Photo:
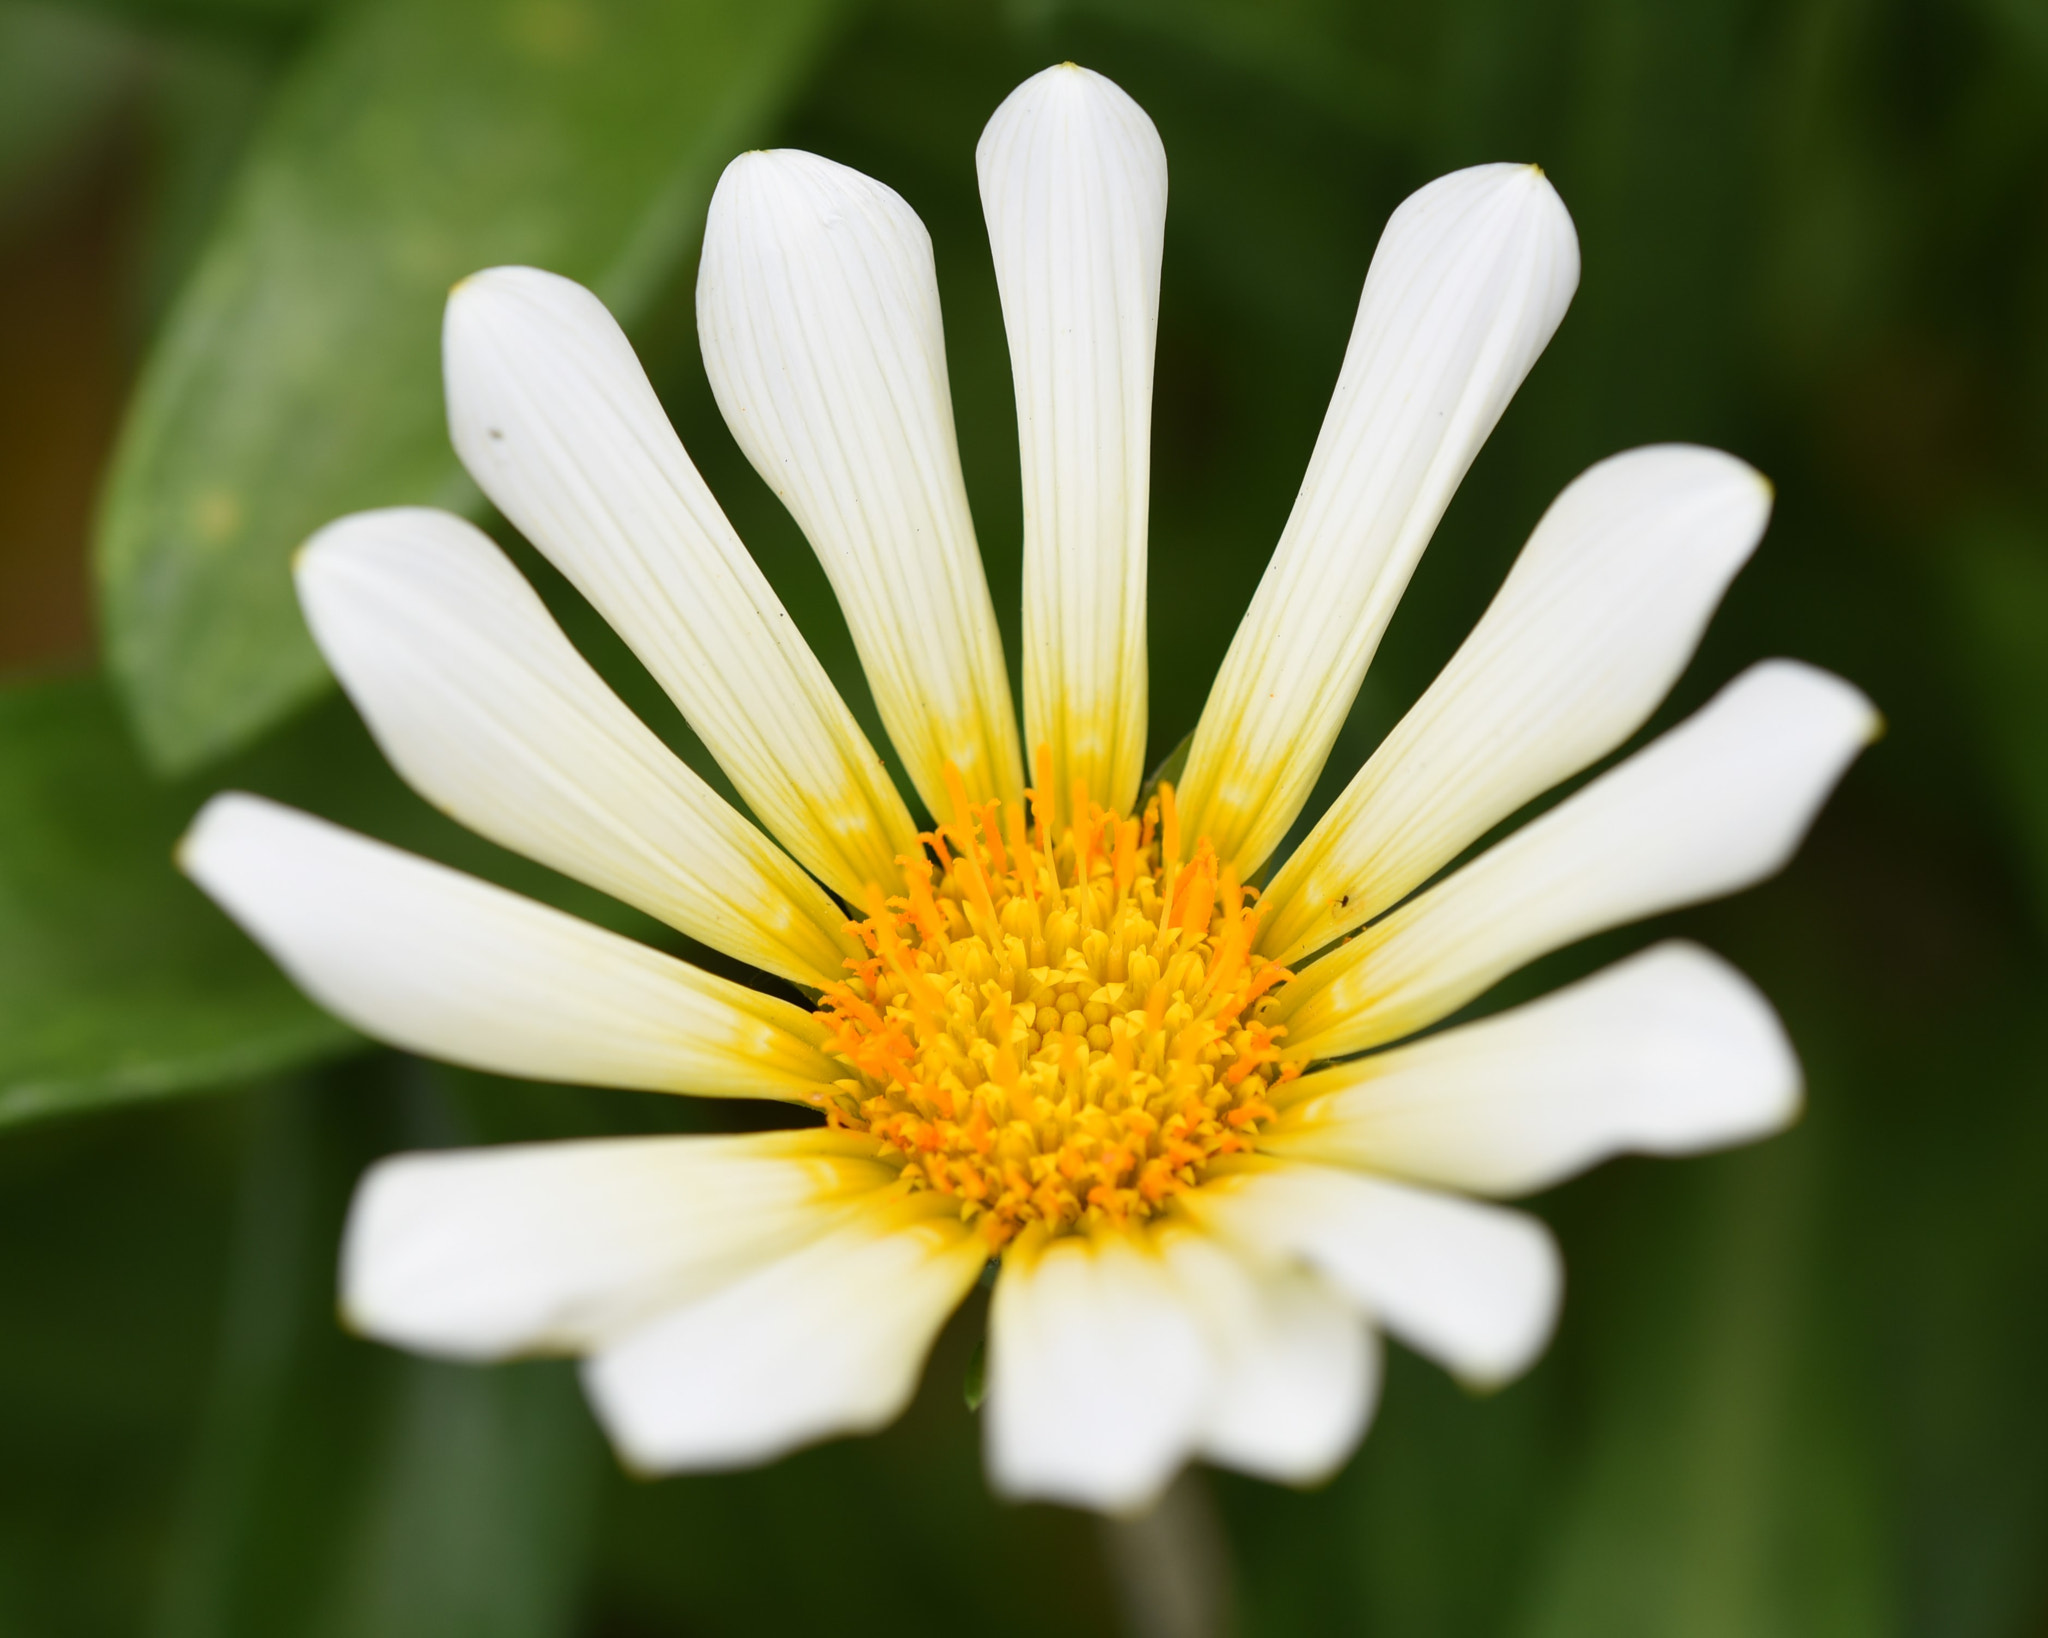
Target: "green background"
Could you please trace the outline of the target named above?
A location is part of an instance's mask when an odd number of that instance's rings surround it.
[[[0,1632],[358,1638],[761,1633],[1362,1633],[1412,1638],[2039,1638],[2048,1625],[2048,9],[2037,0],[1018,0],[1006,5],[907,0],[7,0],[0,12]],[[1451,652],[1551,495],[1602,454],[1669,438],[1729,447],[1777,482],[1778,516],[1659,725],[1757,657],[1793,653],[1851,676],[1890,719],[1785,876],[1748,895],[1568,950],[1505,986],[1495,1006],[1678,930],[1730,954],[1779,1003],[1809,1069],[1810,1111],[1788,1136],[1705,1161],[1616,1163],[1540,1198],[1571,1270],[1559,1339],[1524,1382],[1478,1399],[1396,1349],[1377,1426],[1346,1470],[1315,1494],[1206,1475],[1153,1537],[988,1498],[960,1385],[980,1314],[952,1325],[903,1424],[745,1475],[635,1483],[603,1451],[566,1368],[433,1366],[347,1338],[332,1318],[336,1233],[355,1176],[394,1147],[708,1125],[744,1110],[490,1081],[373,1050],[307,1005],[169,866],[169,845],[210,790],[261,789],[654,938],[632,915],[460,833],[396,784],[327,680],[289,598],[289,550],[340,510],[421,499],[481,511],[442,434],[436,327],[446,285],[481,264],[534,260],[592,283],[628,323],[693,455],[872,733],[880,733],[821,571],[719,424],[697,357],[689,302],[704,201],[728,157],[764,142],[813,148],[887,180],[923,215],[936,245],[964,464],[1014,664],[1019,546],[1014,412],[971,162],[979,127],[1014,82],[1069,56],[1115,77],[1157,121],[1172,164],[1155,415],[1151,630],[1154,756],[1186,733],[1300,481],[1379,226],[1402,195],[1443,170],[1500,158],[1543,163],[1578,222],[1585,272],[1572,312],[1465,483],[1403,604],[1334,757],[1325,800]],[[631,701],[712,778],[700,748],[615,641],[526,553],[550,603]],[[1204,1587],[1210,1624],[1175,1625],[1174,1591]]]

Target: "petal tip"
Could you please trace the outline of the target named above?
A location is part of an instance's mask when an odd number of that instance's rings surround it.
[[[207,880],[211,863],[226,840],[226,833],[235,823],[238,816],[246,816],[261,804],[261,800],[236,791],[222,791],[210,797],[195,815],[172,849],[173,860],[181,872],[210,892]]]
[[[572,278],[541,268],[514,263],[479,270],[452,287],[444,307],[443,324],[444,348],[471,329],[495,330],[516,316],[530,319],[535,309],[554,315],[580,312],[592,304],[603,306],[599,297]]]

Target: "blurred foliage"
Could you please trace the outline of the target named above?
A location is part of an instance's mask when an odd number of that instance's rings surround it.
[[[981,122],[1025,73],[1070,56],[1119,79],[1159,123],[1173,168],[1156,403],[1152,631],[1155,758],[1185,735],[1300,480],[1380,223],[1406,191],[1458,164],[1538,159],[1578,221],[1586,274],[1572,314],[1473,471],[1403,605],[1331,764],[1327,797],[1451,652],[1550,496],[1593,459],[1633,443],[1691,438],[1737,450],[1778,482],[1779,516],[1664,720],[1759,655],[1802,654],[1864,684],[1892,722],[1783,881],[1668,922],[1734,956],[1779,1002],[1809,1068],[1810,1117],[1784,1139],[1706,1162],[1614,1164],[1539,1201],[1565,1241],[1572,1287],[1558,1344],[1529,1380],[1479,1400],[1397,1351],[1378,1424],[1349,1468],[1318,1494],[1216,1478],[1245,1635],[2024,1638],[2048,1626],[2048,780],[2048,23],[2037,0],[1450,0],[1429,8],[1350,0],[688,0],[52,0],[0,6],[0,253],[32,255],[37,222],[112,168],[124,217],[109,315],[137,364],[98,542],[111,681],[19,681],[0,696],[0,1121],[155,1100],[7,1134],[0,1165],[0,1634],[588,1634],[1116,1630],[1115,1601],[1092,1521],[988,1499],[959,1385],[981,1321],[961,1315],[902,1426],[748,1474],[633,1484],[602,1453],[564,1367],[467,1372],[349,1340],[331,1321],[333,1251],[349,1184],[368,1158],[396,1147],[613,1130],[700,1129],[746,1111],[457,1077],[355,1044],[305,1004],[170,870],[169,843],[210,788],[257,787],[650,936],[644,923],[458,832],[401,789],[327,685],[291,605],[286,561],[302,534],[342,508],[436,497],[468,504],[441,437],[435,317],[444,284],[487,260],[534,258],[595,283],[626,315],[693,455],[872,733],[879,730],[823,573],[718,423],[693,342],[690,256],[710,182],[745,141],[809,146],[886,179],[929,224],[939,264],[963,458],[1014,663],[1019,537],[1014,414],[971,162]],[[520,558],[599,667],[703,770],[717,773],[619,644],[523,550]],[[1527,995],[1644,942],[1639,929],[1562,954],[1506,987]]]
[[[65,158],[115,103],[133,66],[133,44],[115,29],[73,12],[15,5],[0,11],[0,229],[66,176]]]
[[[198,264],[154,340],[109,478],[98,547],[108,656],[153,759],[179,772],[241,745],[330,682],[297,619],[285,567],[291,547],[331,516],[382,502],[463,503],[469,489],[447,447],[438,376],[438,317],[447,286],[479,267],[506,262],[544,263],[591,284],[624,316],[638,316],[692,243],[717,172],[812,55],[830,0],[397,0],[367,0],[331,15],[296,56],[255,131]]]
[[[157,789],[137,770],[131,745],[96,681],[19,687],[0,699],[0,755],[9,773],[0,800],[0,1121],[246,1078],[346,1043],[348,1031],[323,1017],[190,886],[163,865],[191,806],[190,793]]]

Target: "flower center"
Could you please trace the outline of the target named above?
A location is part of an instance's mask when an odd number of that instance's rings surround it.
[[[1290,974],[1251,951],[1258,920],[1255,896],[1221,868],[1206,840],[1183,855],[1171,785],[1162,784],[1140,818],[1123,817],[1074,792],[1071,822],[1055,828],[1039,790],[1027,792],[1028,804],[969,806],[957,774],[948,773],[955,819],[924,835],[921,855],[902,859],[904,894],[870,888],[867,919],[850,925],[868,953],[820,1001],[850,1075],[826,1102],[831,1124],[870,1133],[903,1158],[906,1182],[954,1196],[996,1249],[1034,1221],[1055,1233],[1098,1218],[1117,1225],[1153,1214],[1221,1157],[1250,1151],[1273,1086],[1299,1072],[1279,1057],[1278,1030],[1247,1019],[1254,1002]]]

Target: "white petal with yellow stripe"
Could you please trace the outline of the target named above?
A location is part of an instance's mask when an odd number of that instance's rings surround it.
[[[837,1220],[814,1241],[610,1343],[585,1361],[585,1385],[614,1443],[628,1463],[650,1472],[752,1465],[829,1435],[870,1431],[893,1421],[911,1399],[932,1340],[985,1266],[986,1242],[961,1222],[953,1201],[927,1193],[870,1198]]]
[[[726,169],[711,203],[697,289],[699,333],[710,384],[736,441],[802,527],[837,593],[885,726],[929,811],[950,814],[942,769],[954,763],[972,800],[1018,799],[1024,775],[1001,642],[975,538],[954,432],[937,285],[929,238],[914,212],[896,193],[856,171],[808,153],[782,150],[743,154]]]
[[[841,896],[857,897],[867,883],[891,878],[894,858],[916,846],[911,819],[883,764],[685,453],[626,338],[596,296],[571,281],[531,268],[505,267],[474,275],[451,293],[443,325],[444,370],[451,436],[466,467],[493,502],[590,600],[665,688],[758,819],[802,863]]]
[[[399,1047],[493,1073],[632,1089],[811,1102],[843,1069],[822,1053],[825,1032],[813,1013],[715,976],[531,900],[260,797],[231,792],[211,799],[179,847],[179,863],[317,1002],[370,1036]]]
[[[497,547],[472,525],[447,513],[410,508],[358,514],[320,530],[294,563],[300,600],[317,642],[390,761],[416,790],[475,831],[634,905],[726,954],[815,989],[836,980],[853,947],[844,930],[844,914],[794,861],[669,751],[616,697],[571,645],[530,586]]]
[[[1746,887],[1784,867],[1843,771],[1882,728],[1871,702],[1847,682],[1800,662],[1762,662],[1741,675],[1695,715],[1470,863],[1320,959],[1273,995],[1269,1019],[1286,1025],[1288,1051],[1306,1060],[1340,1057],[1414,1032],[1446,1016],[1528,961],[1595,932]]]
[[[1689,660],[1728,582],[1753,551],[1769,515],[1770,489],[1748,465],[1715,450],[1662,445],[1629,452],[1596,464],[1566,489],[1544,515],[1486,613],[1441,673],[1277,873],[1262,902],[1261,946],[1275,959],[1291,963],[1383,913],[1521,805],[1610,752],[1646,721]]]
[[[1064,815],[1077,783],[1095,801],[1122,812],[1135,800],[1142,775],[1147,718],[1146,595],[1151,399],[1167,184],[1165,153],[1150,119],[1122,90],[1093,72],[1065,63],[1036,75],[1013,91],[990,120],[977,147],[977,167],[1010,349],[1020,435],[1024,510],[1023,677],[1026,748],[1050,747],[1050,798]]]
[[[1213,686],[1193,738],[1181,789],[1184,824],[1247,880],[1277,846],[1306,802],[1400,596],[1461,478],[1558,323],[1576,285],[1579,253],[1571,221],[1547,180],[1531,165],[1496,164],[1460,171],[1428,184],[1394,211],[1373,257],[1340,377],[1293,510]]]
[[[1767,1000],[1727,963],[1695,946],[1674,942],[1654,947],[1548,996],[1501,1014],[1310,1074],[1288,1085],[1278,1118],[1260,1134],[1260,1151],[1324,1164],[1364,1167],[1443,1187],[1502,1196],[1536,1191],[1622,1151],[1680,1155],[1753,1140],[1789,1124],[1799,1109],[1802,1077],[1793,1050]]]

